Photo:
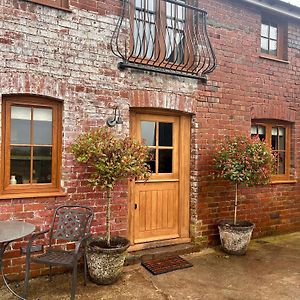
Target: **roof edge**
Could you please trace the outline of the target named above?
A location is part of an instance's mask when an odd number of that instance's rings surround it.
[[[300,21],[300,7],[284,2],[277,0],[242,0],[243,2],[257,6],[264,9],[290,17],[296,19]]]

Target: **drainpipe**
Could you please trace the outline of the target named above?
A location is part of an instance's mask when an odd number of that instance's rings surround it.
[[[258,6],[265,9],[287,16],[294,18],[295,18],[300,21],[300,8],[296,7],[297,6],[290,5],[291,9],[294,7],[299,10],[299,12],[291,12],[284,8],[281,8],[275,7],[269,4],[262,2],[258,0],[244,0],[242,1],[253,5]],[[282,3],[284,3],[283,1]],[[285,4],[287,4],[286,2]]]

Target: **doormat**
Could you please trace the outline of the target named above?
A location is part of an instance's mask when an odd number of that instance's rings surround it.
[[[152,259],[144,261],[141,262],[142,265],[154,275],[157,275],[169,272],[176,270],[192,267],[193,265],[189,262],[177,255],[178,256],[170,256],[159,258]]]

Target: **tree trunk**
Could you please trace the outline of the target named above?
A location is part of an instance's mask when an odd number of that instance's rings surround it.
[[[111,236],[111,222],[110,224],[111,218],[111,189],[108,188],[106,193],[107,195],[107,199],[106,216],[106,238],[108,246],[110,246]]]
[[[237,219],[237,213],[238,197],[238,185],[236,182],[235,189],[235,197],[234,212],[234,225],[236,225]]]

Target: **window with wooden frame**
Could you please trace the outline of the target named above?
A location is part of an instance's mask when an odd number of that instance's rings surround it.
[[[177,66],[186,62],[185,56],[187,55],[188,49],[187,43],[191,42],[191,36],[187,37],[189,31],[190,35],[192,31],[186,20],[193,18],[188,18],[191,12],[186,9],[187,8],[179,4],[186,4],[186,0],[177,0],[178,4],[168,2],[159,0],[132,0],[135,10],[133,24],[133,53],[134,57],[145,58],[149,60],[149,64],[155,64],[155,62],[161,65]],[[192,52],[188,54],[194,56]]]
[[[69,10],[69,0],[29,0],[27,1],[32,2],[47,6],[63,9]]]
[[[287,24],[283,20],[278,17],[274,16],[263,16],[261,24],[261,52],[263,56],[267,56],[280,59],[281,60],[287,60]]]
[[[206,75],[212,72],[216,67],[216,57],[208,35],[207,24],[207,12],[199,8],[197,2],[190,0],[131,0],[129,1],[123,1],[122,10],[120,17],[111,39],[111,49],[116,56],[122,59],[118,64],[118,68],[122,70],[130,68],[198,79],[205,81],[207,80]]]
[[[8,96],[3,98],[2,131],[2,146],[1,169],[1,190],[2,194],[20,194],[33,193],[56,192],[60,190],[61,143],[62,135],[62,104],[58,101],[43,98],[34,96]]]
[[[177,145],[178,147],[178,124],[177,126],[178,119],[175,117],[160,117],[160,118],[147,115],[143,115],[139,118],[136,119],[141,122],[137,125],[141,135],[140,138],[145,144],[148,148],[149,152],[149,161],[147,162],[152,172],[152,177],[161,178],[159,177],[167,173],[171,174],[172,173],[178,173],[177,168],[177,160],[176,158],[178,154]],[[176,161],[174,164],[174,159]]]
[[[258,136],[261,140],[265,140],[269,144],[272,146],[272,149],[277,161],[276,172],[272,177],[272,181],[286,180],[290,180],[290,174],[291,140],[291,125],[288,123],[275,122],[261,121],[252,122],[251,129],[251,136]]]

